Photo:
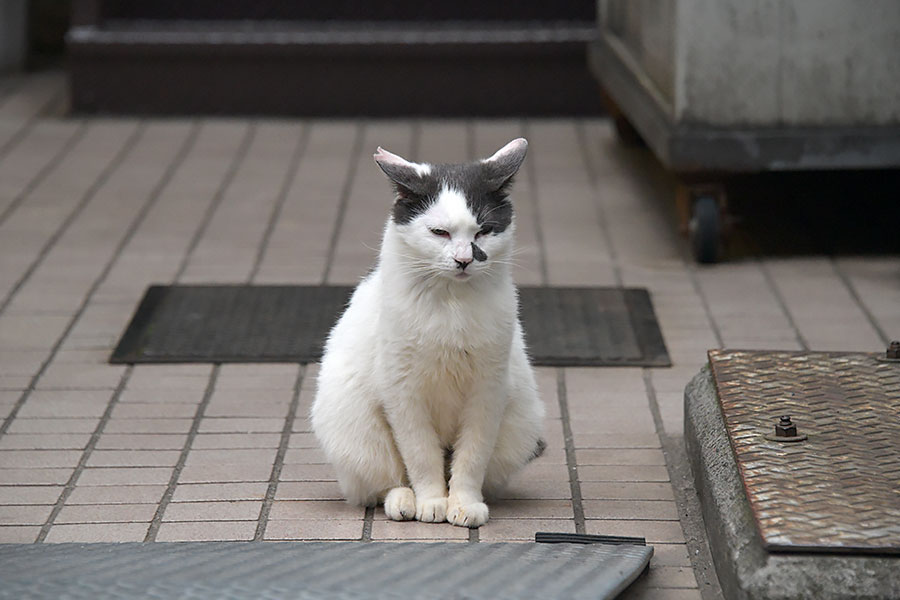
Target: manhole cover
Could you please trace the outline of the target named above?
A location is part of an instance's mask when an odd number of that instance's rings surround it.
[[[880,361],[877,354],[713,350],[708,353],[724,421],[744,487],[765,548],[771,551],[811,551],[841,553],[900,554],[900,364]],[[782,443],[768,439],[783,416],[790,416],[799,433],[809,437],[797,443]]]

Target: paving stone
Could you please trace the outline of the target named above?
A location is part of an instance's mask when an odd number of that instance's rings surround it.
[[[63,486],[41,485],[30,486],[22,485],[18,486],[8,485],[0,485],[0,505],[23,504],[39,504],[52,505],[56,502],[63,490]]]
[[[583,505],[586,519],[620,519],[643,520],[678,520],[678,512],[674,501],[662,500],[584,500]]]
[[[192,449],[229,449],[278,448],[281,439],[281,435],[276,433],[257,433],[225,434],[203,433],[196,436],[192,443]]]
[[[280,433],[284,426],[284,419],[272,418],[211,418],[207,415],[201,421],[199,427],[199,433]]]
[[[669,483],[646,482],[581,482],[580,486],[583,500],[667,500],[674,501],[674,493],[672,487]]]
[[[269,520],[264,534],[264,540],[360,540],[362,535],[362,522],[358,520],[350,520],[330,519],[326,520],[308,519],[301,520]]]
[[[7,469],[30,468],[46,468],[75,467],[81,458],[82,452],[77,450],[15,450],[5,449],[0,452],[0,468]]]
[[[52,526],[45,541],[49,543],[70,543],[74,542],[85,543],[112,542],[138,542],[143,541],[149,527],[149,523],[103,523],[101,524],[60,524]]]
[[[271,468],[276,455],[276,448],[250,449],[192,449],[187,457],[186,466],[190,467],[208,465],[250,465],[254,466],[266,464]]]
[[[415,521],[397,521],[376,519],[372,525],[372,540],[397,539],[415,540],[420,539],[468,539],[468,529],[452,525],[448,523],[427,523]]]
[[[492,517],[486,524],[479,529],[479,539],[486,542],[495,541],[508,541],[512,540],[533,541],[535,533],[539,531],[550,532],[575,533],[574,521],[570,519],[497,519]]]
[[[668,482],[669,478],[666,467],[661,466],[584,466],[578,465],[578,472],[579,480],[583,482],[598,481],[643,482]]]
[[[349,520],[362,520],[366,511],[364,507],[355,506],[343,501],[303,501],[277,500],[272,503],[269,515],[269,520],[296,520],[313,519],[326,520],[330,519]]]
[[[29,468],[6,468],[5,466],[0,469],[0,485],[39,485],[66,484],[74,471],[74,468],[65,469],[53,468],[43,468],[39,469]]]
[[[163,514],[163,521],[217,521],[240,520],[251,520],[256,521],[259,517],[262,501],[219,501],[217,502],[206,502],[170,503]]]
[[[665,465],[665,459],[660,449],[631,449],[607,448],[603,449],[582,449],[576,451],[577,465]]]
[[[276,500],[344,500],[344,496],[336,482],[283,482],[278,485],[275,497]]]
[[[646,538],[648,543],[684,543],[684,537],[681,524],[677,521],[627,520],[587,520],[585,524],[586,533],[600,535],[634,536]]]
[[[336,481],[337,477],[334,468],[328,464],[284,464],[279,476],[279,481]]]
[[[268,481],[271,474],[272,464],[244,463],[242,464],[216,465],[203,464],[197,465],[186,465],[180,473],[179,484],[186,483],[217,483],[240,482],[261,482]]]
[[[161,485],[136,485],[114,486],[96,486],[76,485],[66,500],[66,505],[97,505],[120,504],[158,504],[167,486]]]
[[[327,464],[328,461],[323,451],[317,447],[303,448],[290,448],[285,452],[284,461],[285,464],[304,464],[308,465],[317,464]],[[306,435],[304,434],[293,434],[294,436],[299,435]]]
[[[104,429],[104,435],[111,434],[185,434],[191,429],[192,419],[188,418],[125,418],[119,419],[111,418]]]
[[[70,449],[83,450],[92,436],[88,433],[78,434],[53,433],[44,434],[30,434],[8,433],[0,439],[0,450],[13,449],[42,449],[46,450],[55,449]]]
[[[173,502],[210,501],[261,500],[265,498],[269,483],[261,482],[254,483],[210,483],[180,484],[176,486],[172,499]]]
[[[96,449],[90,455],[87,462],[87,467],[174,467],[179,460],[180,452],[176,450],[104,450]]]
[[[574,517],[573,508],[571,500],[501,500],[499,501],[488,501],[491,519],[570,519]]]
[[[167,484],[171,476],[173,469],[168,467],[87,467],[82,472],[77,483],[84,486],[105,486],[138,485]]]
[[[41,525],[46,521],[50,514],[53,507],[48,505],[0,505],[0,523],[7,525]]]
[[[17,544],[30,543],[35,542],[41,530],[41,526],[21,526],[0,524],[0,544]]]
[[[114,434],[104,433],[99,438],[95,447],[95,452],[102,450],[182,450],[187,439],[187,435],[175,434]]]
[[[71,505],[67,502],[55,519],[55,523],[63,524],[72,523],[103,523],[126,522],[150,522],[153,518],[157,508],[154,504],[116,504],[94,505]]]
[[[169,522],[161,524],[155,541],[164,542],[189,541],[248,541],[253,539],[257,525],[255,521],[204,521],[200,522]]]

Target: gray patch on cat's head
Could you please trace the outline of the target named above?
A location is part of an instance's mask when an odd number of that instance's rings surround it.
[[[512,220],[513,208],[508,199],[508,192],[515,175],[525,158],[527,143],[522,137],[510,143],[489,158],[468,163],[427,165],[427,173],[423,165],[417,165],[381,149],[375,156],[376,161],[394,185],[396,198],[392,211],[392,218],[396,224],[407,224],[433,204],[442,189],[453,189],[459,191],[466,199],[467,206],[486,233],[500,233],[507,229]]]

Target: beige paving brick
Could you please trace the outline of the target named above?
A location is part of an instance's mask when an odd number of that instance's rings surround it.
[[[192,449],[245,449],[260,448],[276,448],[280,445],[281,435],[277,433],[256,433],[226,434],[204,433],[196,436],[192,443]]]
[[[623,519],[646,520],[678,520],[678,512],[674,501],[662,500],[584,500],[583,505],[586,519]]]
[[[285,453],[284,460],[284,464],[327,464],[328,461],[323,451],[317,447],[311,447],[309,448],[290,448]],[[303,434],[292,434],[295,435],[305,435]]]
[[[578,471],[579,480],[583,482],[590,481],[649,482],[665,482],[669,481],[668,473],[665,466],[579,466]]]
[[[119,504],[157,504],[161,499],[167,486],[162,485],[135,485],[113,486],[94,486],[76,485],[66,500],[66,505],[96,505]]]
[[[492,501],[488,500],[490,519],[572,519],[574,515],[571,500],[510,500]]]
[[[687,546],[683,544],[664,544],[658,543],[654,545],[654,554],[651,563],[651,568],[662,566],[691,567],[691,562],[688,553]]]
[[[168,467],[88,467],[83,470],[77,483],[83,486],[105,486],[138,485],[167,484],[171,476],[173,469]]]
[[[0,505],[0,523],[7,525],[41,525],[46,521],[50,514],[53,507],[48,505]]]
[[[54,362],[48,368],[37,382],[36,389],[61,389],[65,390],[82,389],[113,390],[119,385],[125,367],[108,365],[86,365],[62,363],[58,364]]]
[[[268,521],[264,535],[264,540],[359,540],[362,535],[362,522],[358,520],[351,520],[329,519],[325,520],[311,519],[301,520],[272,520]]]
[[[194,417],[198,407],[192,404],[178,403],[143,403],[131,402],[118,404],[114,407],[110,419],[171,419],[175,418],[190,419]]]
[[[648,543],[685,543],[681,525],[678,521],[625,520],[587,520],[585,524],[586,532],[590,534],[603,535],[634,536],[646,538]]]
[[[93,451],[87,461],[87,467],[174,467],[178,461],[181,452],[174,450],[98,450]]]
[[[415,540],[420,539],[468,539],[468,529],[452,525],[448,523],[427,523],[415,521],[396,521],[377,519],[372,524],[372,540],[401,539]]]
[[[169,389],[174,390],[205,390],[208,384],[211,366],[207,365],[140,365],[135,368],[125,388],[136,390],[140,389],[151,390]]]
[[[160,404],[190,404],[197,405],[202,401],[204,393],[204,389],[124,389],[119,398],[119,403]]]
[[[163,521],[206,521],[257,520],[262,506],[262,501],[219,501],[217,502],[195,502],[179,503],[173,502],[168,505],[163,515]]]
[[[288,447],[291,449],[315,449],[320,447],[313,433],[292,433],[290,437]]]
[[[11,449],[70,449],[83,450],[92,436],[88,433],[76,434],[64,434],[60,433],[46,434],[23,434],[9,433],[0,438],[0,450]]]
[[[49,543],[63,543],[72,542],[89,543],[112,542],[142,542],[149,528],[149,523],[103,523],[101,524],[60,524],[52,526],[45,541]]]
[[[96,430],[99,419],[93,418],[84,419],[78,418],[65,419],[49,418],[43,418],[35,419],[16,417],[8,430],[8,434],[74,434],[85,433],[89,434]]]
[[[187,466],[218,465],[261,465],[268,464],[270,469],[277,452],[275,448],[263,448],[261,449],[192,449],[188,455],[186,463]]]
[[[255,398],[249,397],[234,400],[212,400],[206,408],[205,417],[223,417],[256,418],[256,417],[283,418],[287,415],[290,404],[288,401],[279,402],[269,401],[262,402]]]
[[[275,497],[276,500],[343,500],[344,496],[336,482],[283,482],[278,485]]]
[[[41,526],[21,526],[0,524],[0,544],[15,543],[33,543],[37,538],[41,530]]]
[[[107,390],[40,390],[32,393],[25,402],[16,418],[74,418],[78,419],[83,418],[100,417],[105,411],[111,396],[111,392]]]
[[[75,468],[62,469],[54,468],[44,468],[40,469],[26,468],[6,468],[4,467],[0,469],[0,485],[42,485],[63,484],[67,483]]]
[[[701,600],[702,596],[698,589],[681,589],[648,587],[639,580],[627,590],[619,597],[623,600]]]
[[[98,438],[95,452],[102,450],[182,450],[187,439],[187,434],[113,434],[105,433]]]
[[[568,484],[569,480],[569,476],[568,469],[565,463],[544,463],[543,456],[527,465],[520,471],[513,476],[513,481],[516,482],[528,480],[531,481],[547,481]]]
[[[276,500],[272,504],[269,516],[269,520],[292,520],[315,519],[325,520],[329,519],[350,520],[360,520],[364,518],[366,508],[339,501],[304,501]]]
[[[486,542],[497,541],[533,541],[535,533],[539,531],[574,533],[575,529],[574,521],[570,519],[566,520],[560,519],[497,519],[491,518],[486,524],[479,529],[479,539]]]
[[[284,418],[211,418],[207,415],[201,420],[198,432],[204,433],[281,433],[284,426]]]
[[[525,480],[513,480],[504,491],[499,494],[502,499],[537,499],[535,500],[545,499],[549,500],[556,499],[569,499],[571,495],[569,482],[555,481]]]
[[[35,486],[24,486],[0,485],[0,505],[21,504],[47,504],[51,505],[56,502],[63,490],[62,486],[43,485]]]
[[[672,487],[669,483],[648,482],[580,482],[582,498],[588,500],[674,500],[674,493]]]
[[[665,588],[697,588],[697,582],[693,571],[690,567],[674,566],[652,566],[645,579],[642,583],[648,587]]]
[[[77,450],[1,450],[0,455],[0,468],[6,469],[27,468],[46,468],[75,467],[78,463],[82,453]]]
[[[190,430],[192,423],[191,418],[126,418],[120,419],[112,418],[107,422],[103,435],[114,434],[185,434]]]
[[[272,465],[263,463],[244,463],[242,464],[216,465],[203,464],[199,465],[186,465],[181,472],[178,483],[217,483],[240,482],[253,482],[268,481],[271,475]]]
[[[56,518],[55,523],[63,524],[72,523],[103,523],[126,522],[151,522],[156,510],[155,504],[116,504],[94,505],[70,505],[66,504]]]
[[[203,521],[201,522],[169,522],[161,524],[155,541],[161,542],[198,541],[248,541],[253,539],[256,529],[256,521]]]
[[[608,448],[604,449],[582,449],[576,451],[577,465],[665,465],[665,459],[660,449],[623,449]]]
[[[212,501],[257,500],[264,500],[269,485],[263,481],[253,483],[214,483],[180,484],[176,486],[172,499],[173,502]]]
[[[328,464],[284,464],[278,479],[281,481],[336,481],[337,477],[334,468]]]

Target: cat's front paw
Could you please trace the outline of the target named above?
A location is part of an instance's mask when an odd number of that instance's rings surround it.
[[[489,518],[489,510],[486,504],[482,502],[475,502],[467,504],[455,504],[449,507],[447,516],[447,520],[454,525],[464,527],[477,528],[485,524]]]
[[[389,519],[400,521],[413,519],[416,515],[416,500],[413,490],[407,487],[398,487],[390,490],[384,500],[384,510]]]
[[[433,522],[437,523],[446,521],[447,509],[447,497],[439,497],[437,498],[430,498],[417,501],[416,508],[416,519],[423,522]]]

